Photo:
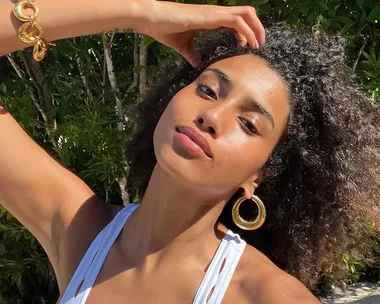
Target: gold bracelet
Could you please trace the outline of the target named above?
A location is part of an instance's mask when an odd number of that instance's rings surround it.
[[[40,25],[36,21],[39,10],[35,4],[34,5],[34,0],[17,0],[13,12],[16,18],[21,21],[25,22],[20,27],[18,31],[19,38],[25,43],[34,44],[33,53],[33,58],[37,61],[43,60],[46,54],[49,45],[53,45],[42,38],[43,31]],[[25,15],[24,10],[29,8],[33,10],[33,15]]]

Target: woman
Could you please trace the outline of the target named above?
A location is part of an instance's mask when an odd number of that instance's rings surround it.
[[[334,75],[332,67],[340,67],[342,44],[328,39],[315,46],[310,46],[312,38],[302,43],[292,31],[272,27],[267,45],[261,24],[251,8],[188,5],[164,2],[134,0],[112,3],[84,0],[80,2],[69,0],[58,4],[41,0],[38,4],[41,13],[37,20],[43,28],[46,41],[126,27],[151,36],[181,53],[196,69],[184,64],[143,103],[144,120],[133,144],[130,158],[134,174],[140,183],[141,205],[131,204],[123,209],[103,203],[84,183],[41,150],[22,130],[6,110],[2,107],[0,118],[0,139],[3,144],[0,153],[0,202],[34,234],[46,251],[55,271],[63,303],[222,303],[313,303],[319,303],[300,282],[277,267],[269,259],[230,230],[226,213],[232,202],[235,223],[244,229],[258,228],[265,220],[265,206],[268,216],[262,231],[252,237],[263,251],[269,252],[277,261],[307,280],[307,268],[295,264],[301,261],[307,266],[321,261],[319,254],[325,251],[335,257],[333,234],[328,233],[324,243],[319,234],[333,230],[324,219],[333,220],[339,231],[337,240],[346,240],[342,228],[347,226],[356,198],[361,198],[366,210],[375,211],[379,179],[376,170],[367,170],[370,159],[372,168],[378,168],[379,154],[373,147],[379,143],[377,115],[380,111],[344,82],[339,83],[340,69]],[[250,45],[243,48],[221,44],[215,33],[203,60],[190,44],[198,29],[215,29],[221,27],[230,29],[241,46]],[[1,18],[0,37],[2,54],[24,47],[17,35],[18,19]],[[245,221],[236,199],[256,202],[260,212],[257,222]],[[359,191],[350,191],[346,185],[370,180],[371,184]],[[5,17],[13,9],[13,3],[1,3],[0,7]],[[361,145],[362,152],[350,141],[360,135],[355,144]],[[349,106],[347,95],[354,93],[355,97]],[[346,119],[346,131],[341,127],[342,119]],[[226,225],[218,224],[220,213]],[[302,254],[307,258],[313,257],[313,261],[302,260]],[[256,195],[262,187],[261,201]],[[358,178],[349,175],[352,169]],[[309,254],[316,247],[316,256]],[[329,209],[327,198],[332,202]]]

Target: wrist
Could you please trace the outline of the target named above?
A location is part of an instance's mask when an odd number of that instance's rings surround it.
[[[127,0],[130,4],[121,11],[116,12],[119,17],[117,29],[121,30],[126,30],[141,34],[145,34],[149,33],[152,22],[155,13],[156,0]],[[121,0],[124,2],[126,0]]]

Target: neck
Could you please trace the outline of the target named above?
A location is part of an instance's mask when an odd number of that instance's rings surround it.
[[[180,244],[182,248],[189,246],[196,246],[196,244],[214,244],[219,241],[226,229],[222,228],[223,232],[218,229],[216,224],[217,220],[230,196],[220,197],[214,195],[202,193],[198,189],[188,188],[178,184],[175,178],[166,173],[158,164],[156,164],[149,183],[140,206],[133,214],[127,222],[127,228],[124,237],[128,241],[123,243],[128,244],[128,248],[122,251],[137,264],[141,263],[150,254],[162,252],[166,249],[174,244]]]

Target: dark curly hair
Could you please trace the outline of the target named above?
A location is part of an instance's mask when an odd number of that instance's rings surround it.
[[[147,98],[138,107],[138,121],[139,129],[127,149],[130,167],[130,182],[141,197],[146,188],[156,160],[153,147],[153,132],[162,113],[174,95],[197,78],[207,66],[221,59],[244,54],[253,54],[265,59],[273,69],[282,76],[289,89],[292,111],[286,131],[266,163],[264,180],[255,192],[265,203],[268,216],[264,226],[252,232],[242,231],[234,225],[231,219],[231,207],[239,192],[229,201],[218,219],[230,229],[240,234],[247,242],[263,252],[280,267],[299,278],[305,285],[312,287],[321,277],[342,278],[345,273],[342,258],[344,252],[355,252],[363,258],[371,256],[371,248],[369,244],[370,227],[380,228],[380,108],[369,99],[361,89],[349,68],[345,64],[345,40],[338,36],[330,36],[307,29],[293,29],[277,25],[266,27],[266,43],[258,49],[239,47],[233,34],[223,30],[202,33],[198,42],[203,61],[199,68],[192,68],[186,61],[178,62],[160,77],[160,82]]]

